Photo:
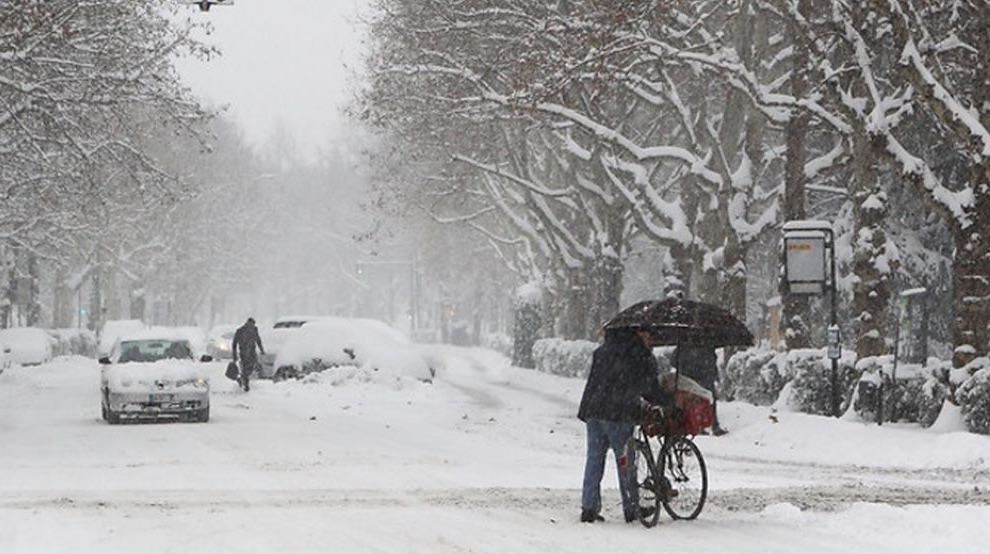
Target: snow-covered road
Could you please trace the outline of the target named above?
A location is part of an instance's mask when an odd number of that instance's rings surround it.
[[[676,523],[664,518],[655,530],[622,523],[617,490],[606,490],[606,525],[583,525],[577,522],[584,444],[583,427],[574,417],[583,382],[509,368],[500,357],[487,351],[444,348],[445,366],[435,384],[408,383],[400,388],[354,382],[332,385],[329,378],[307,383],[256,383],[250,394],[241,393],[222,377],[222,364],[214,365],[212,420],[207,424],[142,424],[109,426],[99,418],[98,366],[88,359],[61,359],[41,367],[12,369],[0,376],[0,553],[47,552],[318,552],[593,552],[626,548],[682,548],[697,552],[983,552],[989,541],[990,438],[964,434],[937,435],[913,427],[877,426],[792,414],[770,414],[769,409],[729,403],[721,409],[731,435],[697,440],[708,460],[713,492],[699,521]],[[614,468],[608,467],[606,486],[614,488]]]

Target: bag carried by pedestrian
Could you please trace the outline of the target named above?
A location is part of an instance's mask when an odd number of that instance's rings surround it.
[[[230,361],[226,367],[225,376],[230,379],[237,382],[239,375],[239,369],[236,362]]]

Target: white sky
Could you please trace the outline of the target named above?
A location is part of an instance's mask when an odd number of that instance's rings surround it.
[[[179,69],[189,86],[209,104],[228,106],[228,112],[242,127],[252,145],[261,146],[278,124],[290,130],[303,150],[310,153],[341,134],[347,123],[340,110],[351,98],[357,65],[360,61],[362,35],[357,13],[367,5],[367,0],[236,0],[236,5],[216,7],[203,14],[194,6],[183,7],[182,14],[197,20],[208,19],[214,26],[214,33],[205,39],[222,49],[222,55],[209,62],[179,61]]]

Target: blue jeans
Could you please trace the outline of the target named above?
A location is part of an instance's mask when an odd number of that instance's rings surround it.
[[[587,432],[587,454],[583,485],[582,509],[598,514],[601,510],[601,482],[604,472],[606,456],[610,447],[614,454],[618,470],[619,486],[623,504],[623,511],[626,516],[635,515],[638,502],[638,492],[636,484],[635,450],[626,450],[633,432],[633,424],[591,419],[586,422]]]

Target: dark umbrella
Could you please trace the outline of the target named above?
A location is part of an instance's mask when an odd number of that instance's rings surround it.
[[[726,310],[716,306],[699,302],[677,298],[669,298],[664,300],[645,301],[633,305],[618,314],[603,327],[607,329],[625,328],[650,331],[652,346],[673,345],[723,347],[721,346],[752,346],[754,338],[743,323]]]

